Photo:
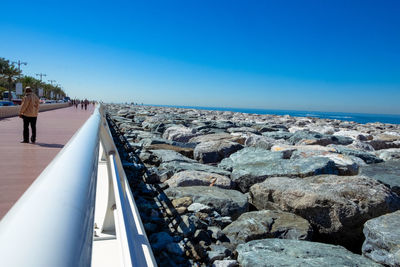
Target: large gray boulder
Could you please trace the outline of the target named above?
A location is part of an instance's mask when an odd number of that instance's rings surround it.
[[[330,135],[326,135],[316,132],[304,130],[302,131],[296,131],[288,140],[288,142],[293,144],[300,145],[320,145],[325,146],[330,144],[334,144],[347,145],[352,143],[353,139],[349,137],[339,136]]]
[[[231,179],[235,182],[242,192],[247,192],[250,187],[254,184],[261,182],[270,177],[282,176],[289,177],[304,177],[322,174],[338,174],[338,169],[333,161],[327,158],[321,157],[316,157],[293,159],[285,159],[286,157],[290,157],[293,150],[279,151],[271,151],[259,148],[247,147],[233,154],[228,158],[223,160],[218,167],[233,171],[232,172]]]
[[[235,123],[232,123],[234,122],[228,120],[224,120],[216,119],[217,118],[213,116],[212,120],[204,122],[205,124],[206,122],[206,128],[225,130],[231,127],[236,127]]]
[[[238,262],[243,267],[266,266],[309,266],[316,267],[325,266],[330,267],[335,266],[339,267],[346,266],[380,266],[380,265],[360,255],[354,254],[342,247],[338,246],[314,242],[283,239],[263,239],[251,241],[245,244],[242,244],[237,247],[238,257]]]
[[[157,139],[157,135],[156,135],[152,133],[141,130],[131,130],[130,129],[129,134],[126,134],[128,139],[133,139],[139,141],[143,140],[144,138],[145,140],[152,139]],[[127,124],[126,129],[124,129],[125,132],[128,131],[128,128],[132,129],[133,126],[131,124]],[[140,143],[142,143],[141,141]]]
[[[284,176],[287,177],[304,177],[322,174],[337,174],[338,172],[334,162],[327,158],[321,157],[311,157],[313,158],[295,159],[288,159],[290,160],[283,159],[271,160],[258,163],[251,163],[247,165],[242,165],[234,166],[232,171],[231,178],[233,182],[235,182],[242,192],[247,192],[252,185],[261,182],[270,177]]]
[[[288,139],[288,142],[294,145],[295,144],[303,140],[322,140],[324,137],[324,135],[317,132],[310,131],[306,130],[299,130],[295,132],[294,132],[292,136]],[[321,145],[327,145],[325,144],[318,144]],[[331,142],[327,143],[330,144],[331,144]]]
[[[351,144],[346,147],[351,148],[357,150],[363,150],[361,151],[372,152],[376,150],[370,145],[364,142],[357,140],[356,140]]]
[[[375,154],[368,152],[360,150],[353,149],[345,146],[337,145],[330,145],[330,147],[335,149],[337,152],[338,153],[346,155],[353,156],[360,158],[366,163],[369,164],[382,162],[383,160],[377,157]]]
[[[198,143],[206,142],[211,141],[230,141],[240,143],[242,144],[244,141],[244,139],[239,136],[235,136],[228,133],[223,132],[221,133],[210,134],[194,137],[189,140],[189,142]]]
[[[328,152],[333,153],[337,153],[337,151],[335,148],[327,146],[315,145],[292,145],[280,144],[276,144],[270,149],[272,150],[270,151],[286,153],[284,154],[288,156],[284,158],[290,158],[293,152],[297,150],[306,151],[311,151],[317,153],[317,152],[322,153]]]
[[[379,263],[389,266],[400,266],[400,211],[398,211],[393,213],[387,214],[368,221],[364,224],[364,229],[363,231],[366,239],[362,247],[362,251],[363,255]]]
[[[229,141],[221,140],[223,141],[209,141],[200,143],[195,147],[194,152],[194,158],[202,163],[216,163],[229,156],[235,152],[243,148],[243,146],[238,143]]]
[[[117,113],[118,115],[124,117],[129,114],[130,110],[128,109],[120,109]]]
[[[176,161],[172,161],[170,162],[162,163],[160,166],[160,170],[167,170],[173,172],[171,173],[175,173],[188,170],[191,171],[202,171],[207,172],[214,173],[226,176],[230,176],[230,172],[226,170],[212,166],[207,165],[198,163],[192,163]]]
[[[392,160],[376,164],[372,164],[365,166],[361,167],[360,174],[364,175],[382,182],[387,185],[396,193],[400,196],[400,166],[399,161],[392,161]]]
[[[259,147],[265,149],[270,150],[273,145],[278,142],[275,139],[271,138],[265,136],[252,134],[246,138],[245,145],[248,146],[255,147]]]
[[[368,220],[400,209],[400,197],[393,193],[389,188],[373,179],[362,176],[349,176],[322,175],[301,179],[293,179],[285,177],[278,177],[270,178],[261,183],[253,185],[250,189],[250,201],[258,210],[268,208],[272,206],[282,210],[294,213],[308,220],[320,236],[324,237],[333,243],[342,244],[348,247],[355,245],[363,240],[362,229],[363,224]]]
[[[158,150],[149,150],[160,159],[162,163],[170,162],[174,161],[192,163],[196,163],[196,161],[187,157],[186,157],[179,153],[175,151],[171,150],[160,149]]]
[[[318,150],[310,150],[298,149],[292,153],[291,159],[297,159],[315,157],[322,157],[327,158],[335,163],[339,175],[354,175],[358,174],[359,170],[359,166],[354,158],[354,157],[336,153]]]
[[[222,188],[228,189],[232,188],[232,181],[228,177],[213,173],[204,172],[200,171],[183,171],[173,175],[170,179],[165,182],[171,187],[175,187],[198,186],[214,186]]]
[[[390,149],[385,149],[377,151],[375,153],[379,158],[385,161],[392,160],[400,160],[400,148],[392,148]]]
[[[400,141],[394,141],[394,142],[382,140],[373,140],[366,142],[369,144],[376,150],[387,149],[396,148],[400,148]]]
[[[286,140],[293,136],[293,133],[285,131],[278,131],[276,132],[263,132],[262,135],[268,138],[272,138],[277,140],[281,139]]]
[[[193,148],[197,145],[196,143],[178,142],[170,140],[169,140],[162,138],[155,137],[151,138],[147,138],[141,139],[139,143],[143,145],[144,148],[151,149],[164,149],[162,148],[151,148],[152,146],[156,147],[156,145],[169,145],[184,148],[190,148],[195,149]]]
[[[289,131],[288,130],[287,126],[279,123],[269,123],[265,124],[257,124],[252,127],[262,133],[267,132],[268,132],[287,131]]]
[[[227,131],[231,133],[255,133],[259,132],[255,129],[251,127],[235,127],[231,128],[228,128]]]
[[[171,198],[191,197],[194,202],[200,203],[214,208],[217,212],[223,216],[230,216],[235,219],[243,213],[247,211],[248,207],[248,203],[247,196],[235,190],[222,189],[217,187],[203,186],[193,186],[191,187],[179,187],[169,188],[165,190],[166,195]]]
[[[163,134],[163,138],[168,139],[166,140],[171,140],[179,142],[187,142],[192,138],[201,134],[197,133],[195,129],[190,128],[182,126],[172,126],[168,128],[167,128]]]
[[[252,240],[268,238],[299,239],[297,240],[311,240],[312,234],[312,229],[308,221],[297,215],[288,212],[268,210],[262,210],[260,211],[255,211],[244,213],[236,220],[223,229],[223,233],[228,236],[231,242],[235,245],[245,243]]]
[[[331,135],[335,133],[335,129],[332,125],[326,124],[314,124],[312,125],[308,125],[307,128],[310,131],[317,132],[326,135]]]
[[[339,136],[348,137],[353,139],[354,140],[358,140],[363,141],[372,140],[373,138],[373,136],[369,134],[354,130],[341,130],[336,132],[332,135]]]
[[[166,144],[152,144],[148,146],[145,147],[145,149],[150,150],[171,150],[179,153],[184,156],[189,158],[193,158],[193,153],[194,149],[189,147],[183,147],[175,145],[173,145],[165,143]],[[183,143],[186,144],[190,144],[188,143]]]
[[[272,152],[268,150],[262,148],[250,147],[246,147],[238,151],[230,156],[230,157],[223,160],[221,162],[218,166],[221,168],[228,170],[232,170],[234,168],[241,168],[251,164],[258,165],[263,163],[267,161],[271,161],[278,160],[283,158],[285,154],[281,152]]]
[[[379,134],[373,137],[374,140],[378,140],[388,142],[393,142],[400,141],[400,136],[399,132],[387,132]]]

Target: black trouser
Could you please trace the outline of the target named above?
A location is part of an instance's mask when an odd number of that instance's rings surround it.
[[[22,116],[23,120],[23,138],[25,142],[29,142],[29,124],[30,124],[32,132],[31,139],[32,143],[36,141],[36,125],[37,117],[32,117]]]

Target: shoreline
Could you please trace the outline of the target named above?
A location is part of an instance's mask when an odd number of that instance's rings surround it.
[[[292,110],[270,109],[260,109],[244,108],[222,107],[207,107],[195,106],[165,105],[145,104],[142,106],[159,107],[173,108],[192,109],[200,110],[217,111],[221,111],[236,112],[248,114],[267,115],[276,115],[283,116],[287,115],[295,117],[314,117],[324,119],[352,121],[363,124],[372,123],[400,124],[400,114],[383,114],[365,113],[343,112],[314,111],[302,110]]]

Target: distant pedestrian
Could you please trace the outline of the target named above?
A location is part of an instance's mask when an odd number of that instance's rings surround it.
[[[84,106],[86,111],[87,109],[87,105],[88,107],[89,102],[86,98],[84,101]]]
[[[75,106],[76,110],[78,108],[78,104],[79,102],[76,98],[74,101]]]
[[[81,105],[81,110],[83,110],[84,102],[83,100],[80,101]]]
[[[32,91],[31,87],[26,87],[25,90],[26,95],[23,98],[19,114],[19,117],[23,119],[23,141],[20,143],[29,143],[29,124],[32,132],[31,138],[31,142],[34,143],[36,142],[36,126],[37,118],[39,110],[39,105],[40,101],[38,97]]]

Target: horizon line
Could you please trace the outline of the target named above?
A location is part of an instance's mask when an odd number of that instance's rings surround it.
[[[219,107],[213,106],[207,106],[185,105],[177,105],[157,104],[141,103],[137,103],[135,104],[146,106],[170,107],[180,108],[184,108],[205,109],[205,110],[212,109],[242,109],[247,110],[270,111],[278,111],[285,112],[283,111],[296,112],[316,112],[321,113],[344,114],[349,114],[372,115],[382,115],[400,117],[400,113],[396,114],[390,113],[375,113],[353,112],[331,111],[312,110],[290,109],[283,109],[261,108],[239,107],[233,107],[229,106],[225,107],[223,106]],[[115,102],[112,104],[124,104],[124,102]],[[248,112],[238,111],[238,112],[242,113],[246,113]]]

